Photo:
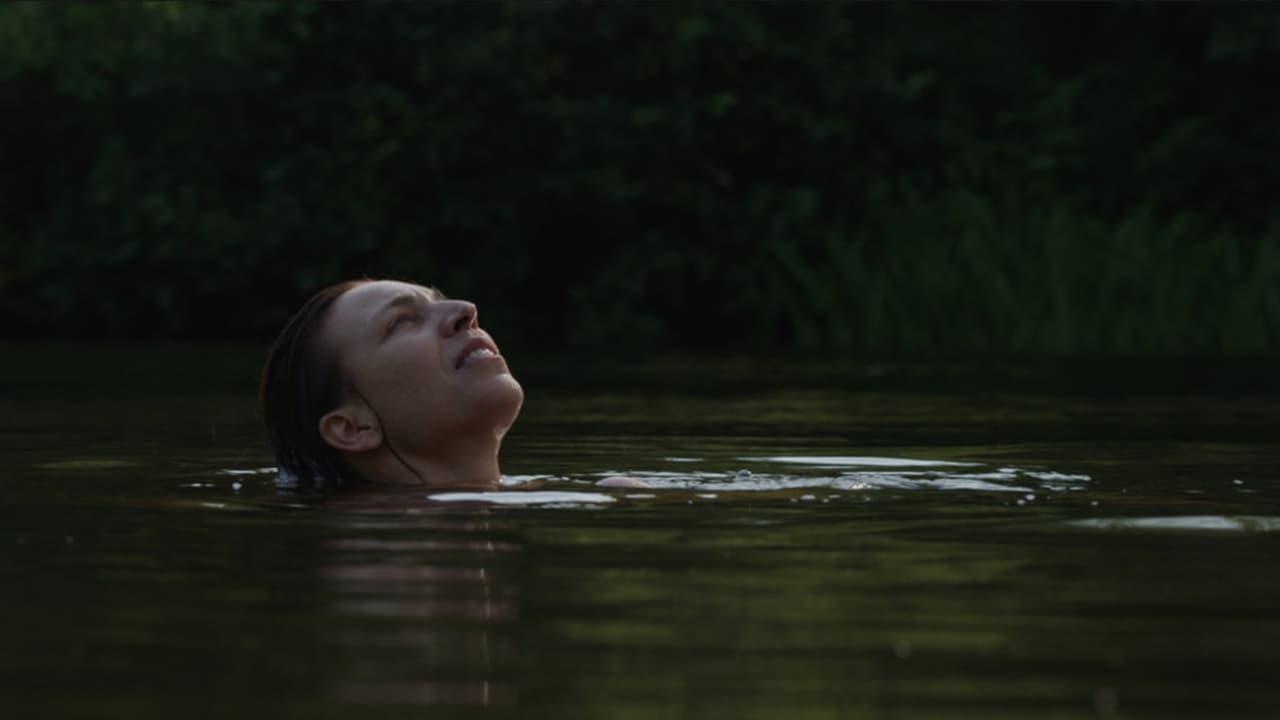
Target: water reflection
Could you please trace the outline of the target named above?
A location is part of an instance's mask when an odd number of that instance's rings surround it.
[[[1199,531],[1257,532],[1280,531],[1280,517],[1253,516],[1187,515],[1185,516],[1114,518],[1091,518],[1069,521],[1069,525],[1077,527],[1110,530],[1176,530]]]
[[[593,483],[608,474],[635,474],[656,487],[641,493],[604,490],[613,502],[488,505],[386,496],[346,497],[320,511],[301,492],[277,497],[252,398],[205,387],[197,380],[159,394],[113,385],[106,394],[31,384],[32,373],[9,362],[10,393],[0,393],[1,436],[0,582],[0,691],[8,717],[162,717],[256,713],[284,717],[527,715],[535,717],[1088,717],[1274,717],[1280,575],[1274,572],[1280,516],[1275,397],[1135,396],[809,392],[558,391],[532,399],[508,443],[505,463],[511,491],[602,493]],[[150,366],[188,371],[193,362],[147,349]],[[63,353],[71,364],[44,377],[99,377],[78,372],[88,353]],[[228,386],[244,389],[262,354],[255,346],[249,372]]]
[[[521,609],[514,571],[521,548],[502,523],[480,508],[447,515],[420,508],[408,512],[371,514],[366,504],[362,512],[334,512],[338,532],[325,543],[325,560],[319,571],[332,604],[328,611],[335,621],[331,642],[341,668],[335,688],[336,699],[344,704],[412,706],[460,705],[479,706],[516,703],[517,695],[513,679],[517,657],[516,629]]]
[[[430,496],[435,501],[473,501],[514,505],[558,504],[572,506],[613,503],[618,497],[636,497],[581,491],[604,478],[619,475],[638,480],[654,490],[691,492],[701,498],[715,498],[720,493],[742,495],[748,493],[774,498],[779,491],[828,490],[836,492],[829,497],[841,497],[851,492],[888,490],[961,491],[992,493],[1018,493],[1034,500],[1034,493],[1064,493],[1089,489],[1092,478],[1087,474],[971,461],[959,462],[905,457],[791,455],[785,456],[744,456],[736,458],[738,470],[700,470],[681,465],[675,469],[610,469],[566,477],[528,476],[503,483],[506,488],[537,488],[534,492],[505,491],[501,493],[437,493]],[[699,458],[667,459],[663,462],[695,463]]]

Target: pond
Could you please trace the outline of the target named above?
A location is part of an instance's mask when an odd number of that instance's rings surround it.
[[[1280,393],[1264,364],[1020,363],[859,363],[687,359],[570,369],[552,358],[510,362],[527,389],[525,411],[503,447],[508,501],[417,493],[380,504],[344,504],[277,487],[258,425],[252,385],[263,348],[228,346],[4,345],[0,403],[0,574],[0,691],[12,716],[169,718],[175,715],[845,718],[858,717],[1267,717],[1280,708],[1280,445]],[[594,481],[617,472],[645,478],[653,490],[597,488]]]

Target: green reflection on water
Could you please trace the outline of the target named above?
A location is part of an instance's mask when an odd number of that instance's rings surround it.
[[[1280,703],[1273,679],[1280,668],[1280,575],[1274,572],[1280,534],[1268,531],[1280,516],[1279,451],[1266,437],[1280,417],[1272,396],[1162,394],[1081,396],[984,387],[978,391],[726,386],[577,388],[527,381],[529,403],[506,448],[506,471],[550,476],[553,489],[587,490],[596,473],[614,470],[728,474],[744,469],[819,478],[839,471],[761,463],[759,457],[864,456],[962,461],[1087,476],[1080,489],[1033,493],[914,490],[722,492],[704,499],[694,490],[669,490],[595,509],[462,506],[345,510],[274,492],[249,390],[205,380],[218,370],[205,368],[162,389],[96,391],[82,383],[0,396],[0,472],[6,491],[0,506],[0,692],[21,715],[161,717],[242,712],[330,717],[483,713],[543,717],[1094,717],[1263,717]],[[1188,518],[1241,518],[1239,530],[1199,531]],[[152,361],[170,368],[173,358],[158,351]]]

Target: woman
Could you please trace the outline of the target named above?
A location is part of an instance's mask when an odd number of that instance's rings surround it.
[[[520,411],[524,391],[509,371],[493,340],[478,326],[476,306],[466,301],[448,299],[436,289],[395,281],[356,280],[321,289],[293,316],[272,346],[261,380],[262,411],[281,478],[301,485],[330,486],[359,483],[496,490],[500,484],[498,454],[502,438]]]

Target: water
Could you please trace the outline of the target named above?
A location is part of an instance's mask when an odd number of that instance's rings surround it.
[[[717,363],[624,369],[573,378],[553,365],[525,371],[526,409],[503,451],[510,504],[472,495],[429,501],[424,493],[318,501],[275,488],[256,420],[251,387],[260,349],[7,347],[0,408],[0,696],[12,717],[377,716],[868,718],[885,717],[1274,717],[1280,709],[1280,554],[1280,451],[1275,443],[1280,397],[1256,368],[1213,370],[1185,384],[1186,368],[1158,380],[1133,371],[1124,382],[1036,368],[983,374],[917,367],[835,368]],[[650,481],[654,490],[596,488],[596,479],[621,472]]]

